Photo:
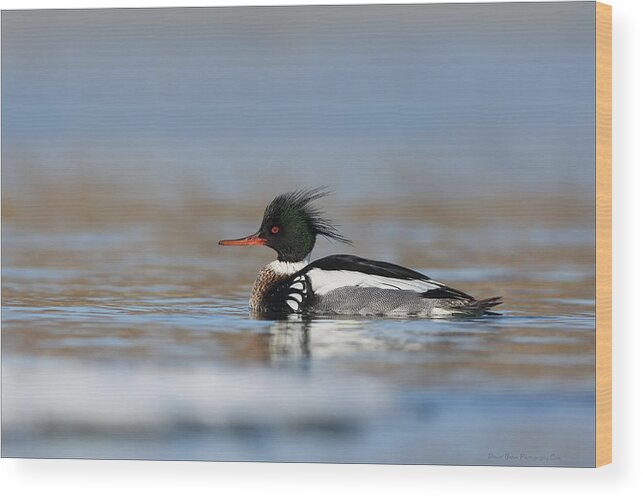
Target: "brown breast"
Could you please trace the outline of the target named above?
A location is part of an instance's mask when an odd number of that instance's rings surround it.
[[[263,297],[269,288],[275,284],[288,278],[289,276],[285,274],[278,274],[268,266],[266,266],[259,272],[255,281],[249,302],[249,304],[251,311],[260,311]]]

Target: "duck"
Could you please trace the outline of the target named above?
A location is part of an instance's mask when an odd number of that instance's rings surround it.
[[[500,296],[479,300],[464,292],[448,286],[414,270],[396,264],[368,259],[349,254],[333,254],[310,262],[310,257],[318,237],[352,245],[350,240],[341,235],[336,226],[314,202],[331,194],[326,188],[297,190],[278,195],[266,207],[260,227],[256,233],[237,239],[225,239],[218,242],[223,246],[266,246],[277,252],[277,259],[267,264],[259,271],[250,295],[249,305],[251,313],[261,316],[315,315],[322,316],[377,316],[434,318],[497,315],[492,309],[503,302]]]

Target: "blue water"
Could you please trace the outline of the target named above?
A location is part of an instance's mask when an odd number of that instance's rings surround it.
[[[507,297],[500,316],[476,319],[442,320],[351,318],[319,318],[309,321],[260,321],[249,317],[247,299],[254,273],[266,254],[229,254],[211,244],[210,258],[191,258],[193,251],[170,249],[148,231],[123,237],[129,230],[102,228],[102,236],[81,244],[76,234],[55,230],[50,239],[3,227],[3,452],[4,456],[424,463],[591,466],[594,454],[594,332],[593,267],[590,260],[557,256],[546,263],[560,269],[542,272],[494,259],[501,244],[486,252],[490,265],[454,268],[416,267],[473,293],[485,286]],[[511,254],[522,231],[515,228],[504,249]],[[570,243],[561,238],[561,249]],[[241,256],[242,263],[229,265]]]
[[[326,184],[330,177],[338,194],[360,199],[391,198],[393,194],[460,197],[504,193],[509,189],[544,194],[593,191],[594,89],[594,3],[588,2],[542,4],[255,8],[47,11],[3,12],[3,184],[8,190],[20,183],[36,163],[41,180],[84,178],[88,181],[121,182],[123,177],[145,187],[147,195],[180,196],[179,187],[200,187],[206,194],[229,200],[242,195],[271,194],[288,180],[304,185]]]

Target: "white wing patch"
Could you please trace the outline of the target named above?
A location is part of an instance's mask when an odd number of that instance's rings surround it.
[[[374,287],[384,289],[408,290],[423,293],[427,291],[444,287],[444,285],[438,282],[430,280],[410,279],[403,279],[386,277],[354,271],[334,270],[331,271],[314,268],[307,272],[313,292],[318,295],[324,295],[338,288],[345,287]]]
[[[288,288],[289,293],[287,298],[286,303],[290,309],[294,312],[299,312],[302,304],[305,298],[307,293],[306,286],[306,280],[305,276],[301,275],[295,278]]]
[[[287,300],[286,301],[287,305],[290,307],[293,312],[297,312],[299,309],[299,302],[289,299]]]

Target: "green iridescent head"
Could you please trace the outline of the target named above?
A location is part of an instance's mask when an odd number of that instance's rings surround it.
[[[322,212],[311,203],[330,194],[322,188],[315,189],[294,191],[277,196],[266,208],[259,233],[266,241],[266,245],[277,251],[279,260],[289,262],[296,262],[304,260],[312,251],[318,235],[350,244],[348,239],[341,236],[332,222],[324,217]]]
[[[318,235],[350,244],[349,240],[341,236],[331,221],[324,217],[321,211],[311,203],[330,194],[322,188],[315,189],[294,191],[277,196],[266,208],[259,231],[254,234],[240,239],[219,241],[219,245],[236,246],[263,245],[273,248],[278,254],[278,260],[288,262],[301,262],[312,252]]]

